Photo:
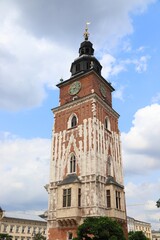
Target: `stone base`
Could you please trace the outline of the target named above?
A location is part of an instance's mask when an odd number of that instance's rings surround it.
[[[60,227],[56,228],[50,228],[48,231],[48,240],[68,240],[73,238],[74,237],[78,236],[77,235],[77,227]],[[70,237],[72,236],[72,238]]]

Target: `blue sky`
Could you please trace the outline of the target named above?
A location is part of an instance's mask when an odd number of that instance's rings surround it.
[[[0,205],[4,210],[41,211],[47,210],[47,194],[43,186],[49,182],[49,163],[51,147],[51,133],[53,122],[53,117],[51,109],[59,104],[59,93],[56,85],[61,78],[66,79],[70,78],[70,65],[78,55],[79,46],[82,41],[86,21],[90,21],[89,29],[91,41],[95,50],[95,55],[104,67],[102,73],[105,78],[110,81],[116,90],[113,94],[113,107],[120,114],[119,125],[121,133],[125,188],[126,192],[127,210],[128,215],[139,220],[150,222],[153,229],[159,229],[160,210],[156,208],[155,203],[160,197],[160,149],[159,145],[160,139],[160,69],[159,65],[160,59],[160,34],[159,30],[160,14],[160,2],[155,0],[113,0],[103,0],[99,1],[93,0],[84,0],[80,2],[76,0],[33,1],[17,0],[0,0],[0,157],[1,161],[0,170]]]

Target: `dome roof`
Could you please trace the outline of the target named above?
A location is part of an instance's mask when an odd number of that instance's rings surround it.
[[[80,73],[88,71],[92,69],[93,69],[100,75],[101,75],[101,71],[102,67],[98,60],[94,57],[94,52],[93,45],[88,39],[89,35],[87,27],[84,35],[85,40],[80,44],[79,53],[79,57],[75,59],[73,63],[71,65],[71,69],[70,69],[72,77],[73,76]]]

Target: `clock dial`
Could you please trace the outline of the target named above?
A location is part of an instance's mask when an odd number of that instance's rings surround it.
[[[79,81],[75,81],[77,82],[72,83],[69,89],[69,93],[70,95],[74,95],[78,93],[80,91],[81,87],[81,83]]]
[[[100,85],[100,91],[103,97],[106,97],[106,90],[104,86],[105,85]]]

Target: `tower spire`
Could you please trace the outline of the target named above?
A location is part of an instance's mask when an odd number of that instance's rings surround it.
[[[87,41],[89,37],[88,28],[88,24],[89,26],[90,22],[86,22],[86,26],[84,34],[83,34],[85,41]]]

